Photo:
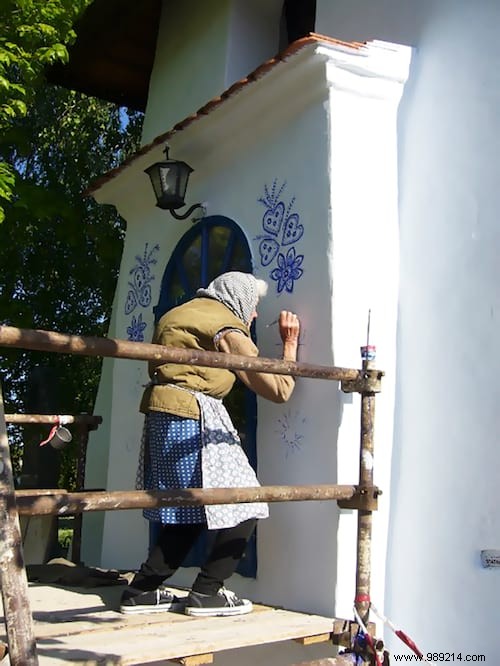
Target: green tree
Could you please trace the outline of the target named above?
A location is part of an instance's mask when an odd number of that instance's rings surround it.
[[[58,87],[42,86],[35,94],[26,115],[13,121],[10,128],[0,139],[0,156],[16,173],[15,195],[5,207],[5,220],[0,226],[0,318],[2,323],[23,328],[37,328],[75,334],[104,336],[107,331],[121,255],[124,224],[113,207],[100,206],[81,194],[93,180],[118,164],[138,146],[142,115],[90,97]],[[2,380],[6,411],[20,412],[24,410],[28,377],[35,366],[49,367],[59,380],[60,389],[57,413],[92,413],[102,362],[96,358],[15,350],[0,350]],[[68,460],[63,466],[62,486],[71,488],[74,471],[70,452]]]
[[[74,41],[76,34],[73,26],[77,18],[92,0],[0,0],[0,134],[8,130],[14,121],[26,115],[36,90],[42,85],[44,71],[47,66],[57,61],[67,61],[68,57],[67,45]],[[0,223],[4,217],[4,204],[14,198],[16,173],[8,162],[0,161]]]

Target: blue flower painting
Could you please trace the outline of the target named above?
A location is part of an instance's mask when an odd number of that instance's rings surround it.
[[[138,317],[133,316],[130,326],[127,329],[128,338],[127,339],[131,341],[142,342],[144,341],[144,331],[147,325],[146,322],[142,322],[142,313],[139,313]]]
[[[289,293],[293,293],[294,281],[302,277],[303,271],[300,267],[304,258],[303,255],[296,255],[295,247],[293,247],[287,251],[286,257],[281,253],[279,253],[277,259],[278,267],[272,270],[270,277],[277,282],[277,290],[279,294],[284,290]]]
[[[129,315],[139,307],[146,308],[150,306],[152,298],[151,283],[155,278],[150,268],[158,262],[154,255],[159,249],[159,244],[154,245],[150,251],[146,242],[143,254],[135,257],[136,264],[130,269],[129,274],[131,278],[128,283],[129,288],[126,299],[124,309],[125,315]],[[142,313],[139,313],[137,317],[133,316],[130,324],[127,328],[128,340],[135,341],[144,341],[144,334],[147,324],[142,318]]]
[[[295,199],[294,196],[286,206],[283,195],[287,183],[283,183],[279,188],[275,179],[271,187],[264,185],[264,195],[257,200],[266,208],[262,221],[262,228],[264,233],[255,238],[259,241],[259,254],[261,265],[265,267],[271,266],[269,277],[276,282],[277,293],[287,292],[292,293],[296,282],[304,273],[302,266],[304,254],[298,254],[295,245],[302,237],[304,233],[304,227],[300,222],[299,214],[293,211]]]

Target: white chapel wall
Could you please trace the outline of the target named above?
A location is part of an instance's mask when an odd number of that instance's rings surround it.
[[[147,143],[193,113],[201,106],[277,51],[279,32],[278,2],[254,3],[251,8],[239,0],[211,0],[202,4],[184,2],[174,8],[169,4],[163,12],[159,29],[156,55],[141,142]],[[145,260],[150,272],[151,304],[157,304],[162,272],[166,259],[185,229],[184,224],[171,219],[165,224],[165,214],[155,208],[147,177],[141,172],[135,181],[129,183],[116,195],[117,203],[127,223],[127,241],[121,263],[120,280],[114,300],[112,317],[108,333],[110,337],[127,337],[126,329],[134,321],[141,326],[146,323],[146,335],[150,332],[153,321],[152,310],[130,312],[132,318],[124,325],[129,272],[138,266],[136,252]],[[120,478],[116,470],[109,468],[109,447],[115,431],[110,424],[111,415],[120,431],[120,418],[130,418],[130,414],[121,414],[121,395],[116,396],[114,389],[121,372],[132,373],[133,363],[104,359],[101,380],[94,412],[103,416],[104,422],[97,432],[91,433],[87,461],[86,487],[106,488]],[[100,513],[84,515],[84,524],[87,536],[82,545],[83,558],[89,563],[99,564],[102,556],[102,538],[104,522],[108,517]],[[143,231],[150,217],[163,232],[151,238],[165,237],[164,242],[155,251],[156,241],[143,239]],[[128,378],[135,386],[141,376],[136,363],[135,376]],[[164,157],[160,148],[145,166]],[[241,40],[248,44],[243,55],[236,57]],[[148,264],[144,253],[151,253],[150,259],[159,260],[159,264]],[[137,425],[127,431],[130,438],[137,437]],[[116,520],[134,520],[132,511]],[[133,473],[129,472],[120,480],[130,482]],[[141,209],[142,197],[149,203],[146,211]],[[264,34],[257,38],[258,31],[264,24]],[[131,241],[135,232],[141,240]],[[136,545],[137,551],[141,546],[139,538]],[[197,174],[191,180],[196,182]]]
[[[237,81],[243,78],[262,63],[275,55],[279,51],[280,22],[283,0],[205,0],[201,3],[197,0],[185,0],[181,3],[164,2],[157,42],[155,60],[151,78],[142,139],[144,145],[195,112],[210,100],[219,95]]]
[[[196,169],[189,187],[189,201],[206,201],[209,214],[222,214],[235,220],[246,234],[252,250],[256,274],[269,280],[272,289],[260,308],[257,332],[262,355],[274,357],[280,352],[276,327],[265,327],[282,308],[297,310],[303,323],[300,359],[311,363],[359,366],[359,346],[365,342],[366,302],[355,302],[343,322],[333,316],[339,300],[347,303],[354,285],[361,290],[365,276],[384,282],[370,263],[344,278],[332,266],[332,257],[352,221],[347,208],[338,209],[331,185],[332,171],[341,173],[349,158],[350,146],[337,144],[335,153],[331,153],[331,140],[346,121],[336,110],[342,99],[329,95],[326,55],[308,53],[295,55],[294,64],[279,64],[272,72],[172,138],[172,148]],[[334,613],[336,596],[345,596],[354,583],[353,533],[344,538],[343,549],[338,549],[339,510],[334,502],[273,504],[270,519],[260,524],[258,543],[259,566],[257,581],[235,577],[231,587],[253,599],[313,612]],[[300,378],[290,403],[275,405],[259,400],[258,442],[259,474],[264,484],[351,483],[356,480],[359,439],[359,402],[342,394],[337,383]],[[127,220],[127,236],[116,300],[114,334],[122,339],[139,326],[148,342],[152,332],[152,306],[157,302],[162,272],[177,241],[189,227],[156,208],[144,167],[162,156],[159,145],[101,188],[98,200],[114,203]],[[110,450],[107,483],[108,490],[131,488],[134,479],[142,422],[137,408],[146,377],[146,363],[120,360],[113,366]],[[101,566],[135,568],[144,558],[147,547],[146,524],[138,511],[110,512],[105,515]],[[352,195],[364,197],[373,217],[375,206],[378,210],[376,223],[388,222],[387,234],[393,235],[394,209],[380,209],[373,186],[367,197],[367,182],[385,183],[372,147],[368,168],[359,170],[359,190]],[[393,143],[395,100],[391,101],[385,125],[370,104],[362,106],[352,132],[357,135],[364,123]],[[140,294],[134,286],[134,274],[140,267],[148,276],[150,306],[140,306]],[[195,572],[181,569],[172,582],[189,585]],[[280,228],[273,228],[266,216],[281,207],[283,214]],[[351,235],[347,245],[356,264],[357,240]],[[348,115],[358,108],[355,95],[344,108]],[[374,219],[359,217],[368,235]],[[337,442],[345,451],[346,466],[336,449]],[[284,261],[293,272],[291,282],[283,270]],[[347,562],[344,568],[338,567],[338,553]],[[233,138],[231,144],[220,139],[229,133]],[[393,157],[381,163],[393,169]],[[348,512],[347,524],[352,525],[354,512]],[[389,316],[387,336],[394,335]],[[286,226],[292,234],[287,240],[283,235]],[[384,398],[390,406],[390,391]],[[395,199],[394,183],[389,192]],[[244,131],[252,124],[253,132]]]
[[[497,228],[498,195],[496,158],[499,153],[496,32],[499,8],[494,0],[420,0],[318,0],[316,31],[349,40],[382,39],[416,46],[410,78],[400,110],[398,129],[400,200],[400,261],[398,335],[392,361],[388,350],[392,340],[373,332],[381,368],[389,370],[384,381],[384,394],[396,383],[394,452],[391,486],[379,483],[392,501],[384,610],[428,650],[484,653],[493,660],[494,636],[483,630],[495,616],[499,585],[497,571],[480,569],[479,549],[497,546],[500,523],[493,489],[498,487],[496,349],[498,305]],[[259,185],[238,161],[237,170],[226,166],[221,194],[193,174],[192,200],[208,200],[214,212],[234,217],[250,238],[261,233],[262,208],[255,201],[266,184],[287,182],[283,195],[296,195],[295,209],[302,224],[311,211],[304,173],[299,184],[296,167],[297,152],[276,132],[276,144],[265,143],[259,163],[250,149],[249,161],[261,174]],[[334,328],[340,317],[331,266],[316,263],[308,219],[300,251],[304,256],[304,273],[290,298],[276,297],[276,305],[287,304],[302,312],[307,335],[314,335],[331,312],[334,329],[329,340],[324,330],[303,350],[307,361],[346,364],[357,363],[358,331],[365,319],[366,301],[352,314],[353,346],[349,347],[347,328]],[[297,447],[275,423],[259,434],[261,481],[284,478],[297,483],[306,469],[306,481],[331,469],[349,477],[348,436],[340,435],[338,459],[328,448],[336,430],[330,420],[328,436],[314,453],[306,436]],[[126,272],[135,267],[135,256],[159,243],[161,253],[184,233],[180,223],[163,221],[166,214],[155,209],[146,185],[139,193],[132,173],[117,200],[123,201],[123,213],[128,222],[127,244],[115,313],[117,338],[132,324],[124,309],[128,290]],[[105,411],[119,405],[124,420],[113,413],[109,479],[125,489],[133,476],[133,452],[119,448],[124,427],[131,427],[124,442],[137,447],[141,424],[136,409],[144,369],[125,360],[131,369],[118,371],[103,403]],[[106,525],[102,565],[135,566],[143,556],[147,538],[140,512],[115,512],[119,523]],[[306,392],[315,416],[323,400],[344,413],[341,424],[355,432],[356,405],[319,380],[309,392],[309,381],[301,381],[284,417],[301,420],[296,404]],[[301,537],[291,532],[293,519],[288,505],[275,505],[260,534],[270,541],[259,540],[261,564],[275,552],[284,552],[285,539]],[[336,571],[323,580],[325,591],[352,562],[341,547],[338,557],[328,541],[325,554],[310,553],[316,527],[310,522],[297,552],[313,571],[323,556]],[[167,104],[158,107],[145,140],[171,127],[158,121]],[[330,520],[336,509],[332,503],[317,504],[315,518]],[[352,519],[342,511],[338,530],[352,541]],[[89,481],[102,477],[91,443]],[[162,269],[156,267],[151,303],[156,303]],[[260,334],[259,341],[266,355],[273,351],[273,339]],[[319,592],[317,611],[332,605],[327,591]],[[260,417],[275,417],[275,405],[259,404]],[[261,316],[263,323],[275,316],[269,297]],[[376,439],[376,466],[389,441]],[[296,515],[308,522],[310,508],[295,504]],[[315,306],[323,296],[332,304],[315,316]],[[295,603],[295,594],[276,590],[276,597]],[[191,153],[193,166],[201,171],[202,156]],[[190,134],[210,150],[210,139]],[[240,590],[260,591],[239,579]],[[184,160],[194,149],[186,137]],[[142,321],[152,326],[152,314],[145,311]],[[284,462],[282,449],[287,443],[292,448]],[[271,151],[282,144],[280,160]],[[310,270],[318,270],[322,279],[314,280]],[[336,589],[347,600],[346,586]],[[377,597],[381,581],[373,580]],[[196,109],[188,108],[175,122]],[[260,243],[252,240],[257,257]],[[297,565],[287,564],[287,575]],[[272,597],[273,587],[262,596]]]
[[[277,327],[265,327],[283,307],[299,310],[304,323],[304,353],[312,361],[331,365],[331,328],[329,322],[330,282],[317,277],[328,274],[328,256],[317,251],[328,243],[328,145],[323,138],[328,132],[327,116],[321,104],[310,105],[309,95],[290,102],[288,109],[280,113],[267,92],[269,86],[279,98],[280,79],[273,83],[257,83],[263,89],[253,95],[260,106],[240,111],[227,103],[227,121],[234,125],[234,140],[230,149],[223,143],[206,147],[216,134],[209,116],[172,139],[172,147],[196,168],[189,191],[189,201],[207,201],[208,214],[221,214],[235,220],[245,232],[253,253],[256,273],[271,283],[268,297],[262,303],[257,330],[262,355],[275,357],[280,351]],[[335,459],[330,436],[330,412],[311,410],[310,420],[306,419],[308,399],[314,401],[319,393],[330,394],[333,402],[338,401],[338,386],[334,383],[321,387],[305,386],[313,380],[303,380],[290,403],[280,406],[259,402],[258,450],[260,475],[264,483],[310,482],[315,476],[313,466],[320,472],[317,482],[335,481]],[[305,589],[300,584],[291,588],[283,583],[283,568],[290,569],[296,578],[304,560],[311,557],[310,544],[321,539],[323,546],[312,559],[320,558],[322,571],[334,555],[334,530],[327,541],[311,527],[322,514],[329,524],[335,509],[330,502],[312,507],[271,507],[270,526],[259,527],[259,573],[257,581],[238,578],[235,585],[262,601],[303,605]],[[155,209],[150,190],[130,187],[144,165],[140,164],[122,174],[104,189],[107,200],[116,199],[123,214],[127,214],[128,230],[117,297],[115,336],[125,337],[133,315],[125,313],[131,277],[127,267],[134,268],[137,256],[143,256],[146,241],[150,250],[158,243],[152,288],[152,306],[157,302],[161,275],[175,244],[190,223],[174,222],[168,213]],[[108,489],[129,488],[135,471],[142,420],[137,409],[145,377],[145,364],[132,361],[115,361],[113,392],[116,400],[113,406]],[[147,546],[140,511],[106,513],[102,557],[102,566],[136,567],[144,557]],[[297,267],[302,265],[303,275],[295,280],[289,292],[268,277],[271,270],[278,267],[277,255],[272,265],[262,266],[263,219],[267,211],[278,203],[283,205],[296,233],[297,243],[282,245],[284,225],[277,237],[280,253],[295,252]],[[252,134],[235,130],[260,111],[266,111],[267,122],[257,123]],[[305,537],[297,540],[294,557],[289,557],[291,524],[302,525]],[[318,585],[323,598],[311,603],[326,609],[332,602],[332,587],[326,592],[322,581]],[[183,569],[174,580],[188,585],[194,573]],[[144,311],[142,320],[150,337],[152,330],[152,313]],[[302,186],[311,171],[311,164],[319,176],[307,189]],[[308,296],[313,289],[318,300],[311,301]],[[221,128],[228,129],[227,122],[219,122]],[[299,141],[290,142],[290,136],[300,137]],[[131,544],[130,533],[138,535]]]
[[[484,629],[497,614],[500,572],[480,567],[480,549],[499,548],[500,516],[496,494],[500,482],[498,365],[499,267],[498,260],[500,191],[498,187],[499,106],[497,30],[500,20],[500,5],[493,0],[427,0],[421,3],[410,0],[318,0],[316,31],[345,39],[382,39],[416,46],[411,71],[399,116],[400,236],[400,284],[397,353],[394,452],[392,466],[390,535],[386,583],[385,613],[426,651],[484,655],[487,663],[496,659],[496,635]],[[407,652],[406,647],[388,635],[394,654]],[[390,443],[377,440],[376,455]]]

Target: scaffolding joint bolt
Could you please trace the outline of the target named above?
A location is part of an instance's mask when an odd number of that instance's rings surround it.
[[[368,511],[376,511],[378,508],[378,497],[383,493],[377,486],[357,486],[356,491],[352,497],[348,499],[337,500],[338,507],[344,509],[354,509]]]
[[[352,393],[371,394],[381,392],[381,382],[384,372],[376,369],[363,369],[358,372],[358,376],[354,379],[344,380],[341,381],[341,390],[345,393]]]

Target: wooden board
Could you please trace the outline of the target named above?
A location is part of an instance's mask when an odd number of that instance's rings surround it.
[[[210,663],[213,654],[220,651],[290,640],[298,640],[311,644],[316,640],[328,640],[333,627],[333,618],[285,610],[262,605],[254,605],[254,611],[246,616],[201,618],[190,617],[182,613],[154,613],[126,616],[117,611],[122,586],[89,589],[30,584],[30,601],[35,623],[35,632],[40,666],[59,666],[62,662],[88,666],[130,666],[174,659],[189,666]],[[187,592],[173,590],[180,595]]]

